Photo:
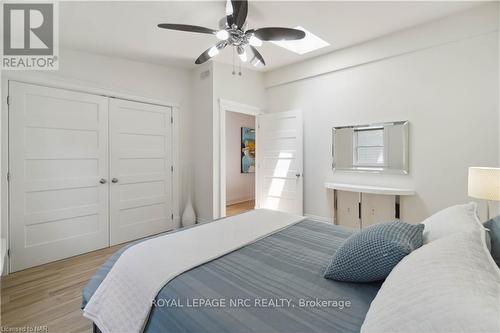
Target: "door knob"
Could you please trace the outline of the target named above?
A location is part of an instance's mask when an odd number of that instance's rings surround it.
[[[118,179],[116,178],[112,178],[112,183],[117,183],[118,181]]]
[[[108,181],[106,179],[102,178],[98,181],[102,184],[104,184]]]
[[[300,173],[296,173],[296,177],[298,178],[302,175]]]

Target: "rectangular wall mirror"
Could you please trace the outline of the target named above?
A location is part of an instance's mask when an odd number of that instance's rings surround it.
[[[408,173],[409,156],[408,121],[398,121],[366,125],[346,126],[333,128],[332,146],[333,160],[333,170],[361,171],[404,174]]]

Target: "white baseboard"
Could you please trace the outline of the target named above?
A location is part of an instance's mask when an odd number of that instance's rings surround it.
[[[232,200],[227,200],[226,202],[226,206],[232,205],[249,201],[255,200],[255,197],[252,197],[248,198]]]
[[[333,224],[333,222],[332,218],[319,216],[308,214],[304,214],[304,216],[311,220],[318,222],[329,223],[329,224]]]
[[[177,229],[182,227],[181,221],[181,217],[179,216],[174,216],[173,221],[173,229]]]
[[[197,224],[201,224],[205,223],[212,222],[212,219],[197,217],[196,218],[196,222]]]

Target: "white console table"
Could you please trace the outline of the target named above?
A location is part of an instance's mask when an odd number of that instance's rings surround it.
[[[363,193],[370,194],[395,196],[394,218],[400,218],[400,213],[399,208],[400,196],[407,196],[415,194],[415,190],[411,188],[403,188],[369,185],[352,184],[336,182],[325,182],[324,186],[328,189],[334,190],[334,224],[338,224],[337,217],[337,191],[343,191],[359,193],[358,213],[359,227],[363,227],[361,210],[363,197]]]

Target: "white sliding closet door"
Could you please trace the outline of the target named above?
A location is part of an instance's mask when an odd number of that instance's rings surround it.
[[[99,96],[15,82],[10,81],[9,86],[10,105],[9,113],[10,202],[10,226],[11,272],[101,248],[108,246],[108,184],[101,184],[108,176],[108,111],[107,98]]]
[[[117,99],[110,99],[110,241],[111,245],[117,244],[169,230],[173,228],[172,213],[172,153],[171,108],[162,106],[141,103]]]

